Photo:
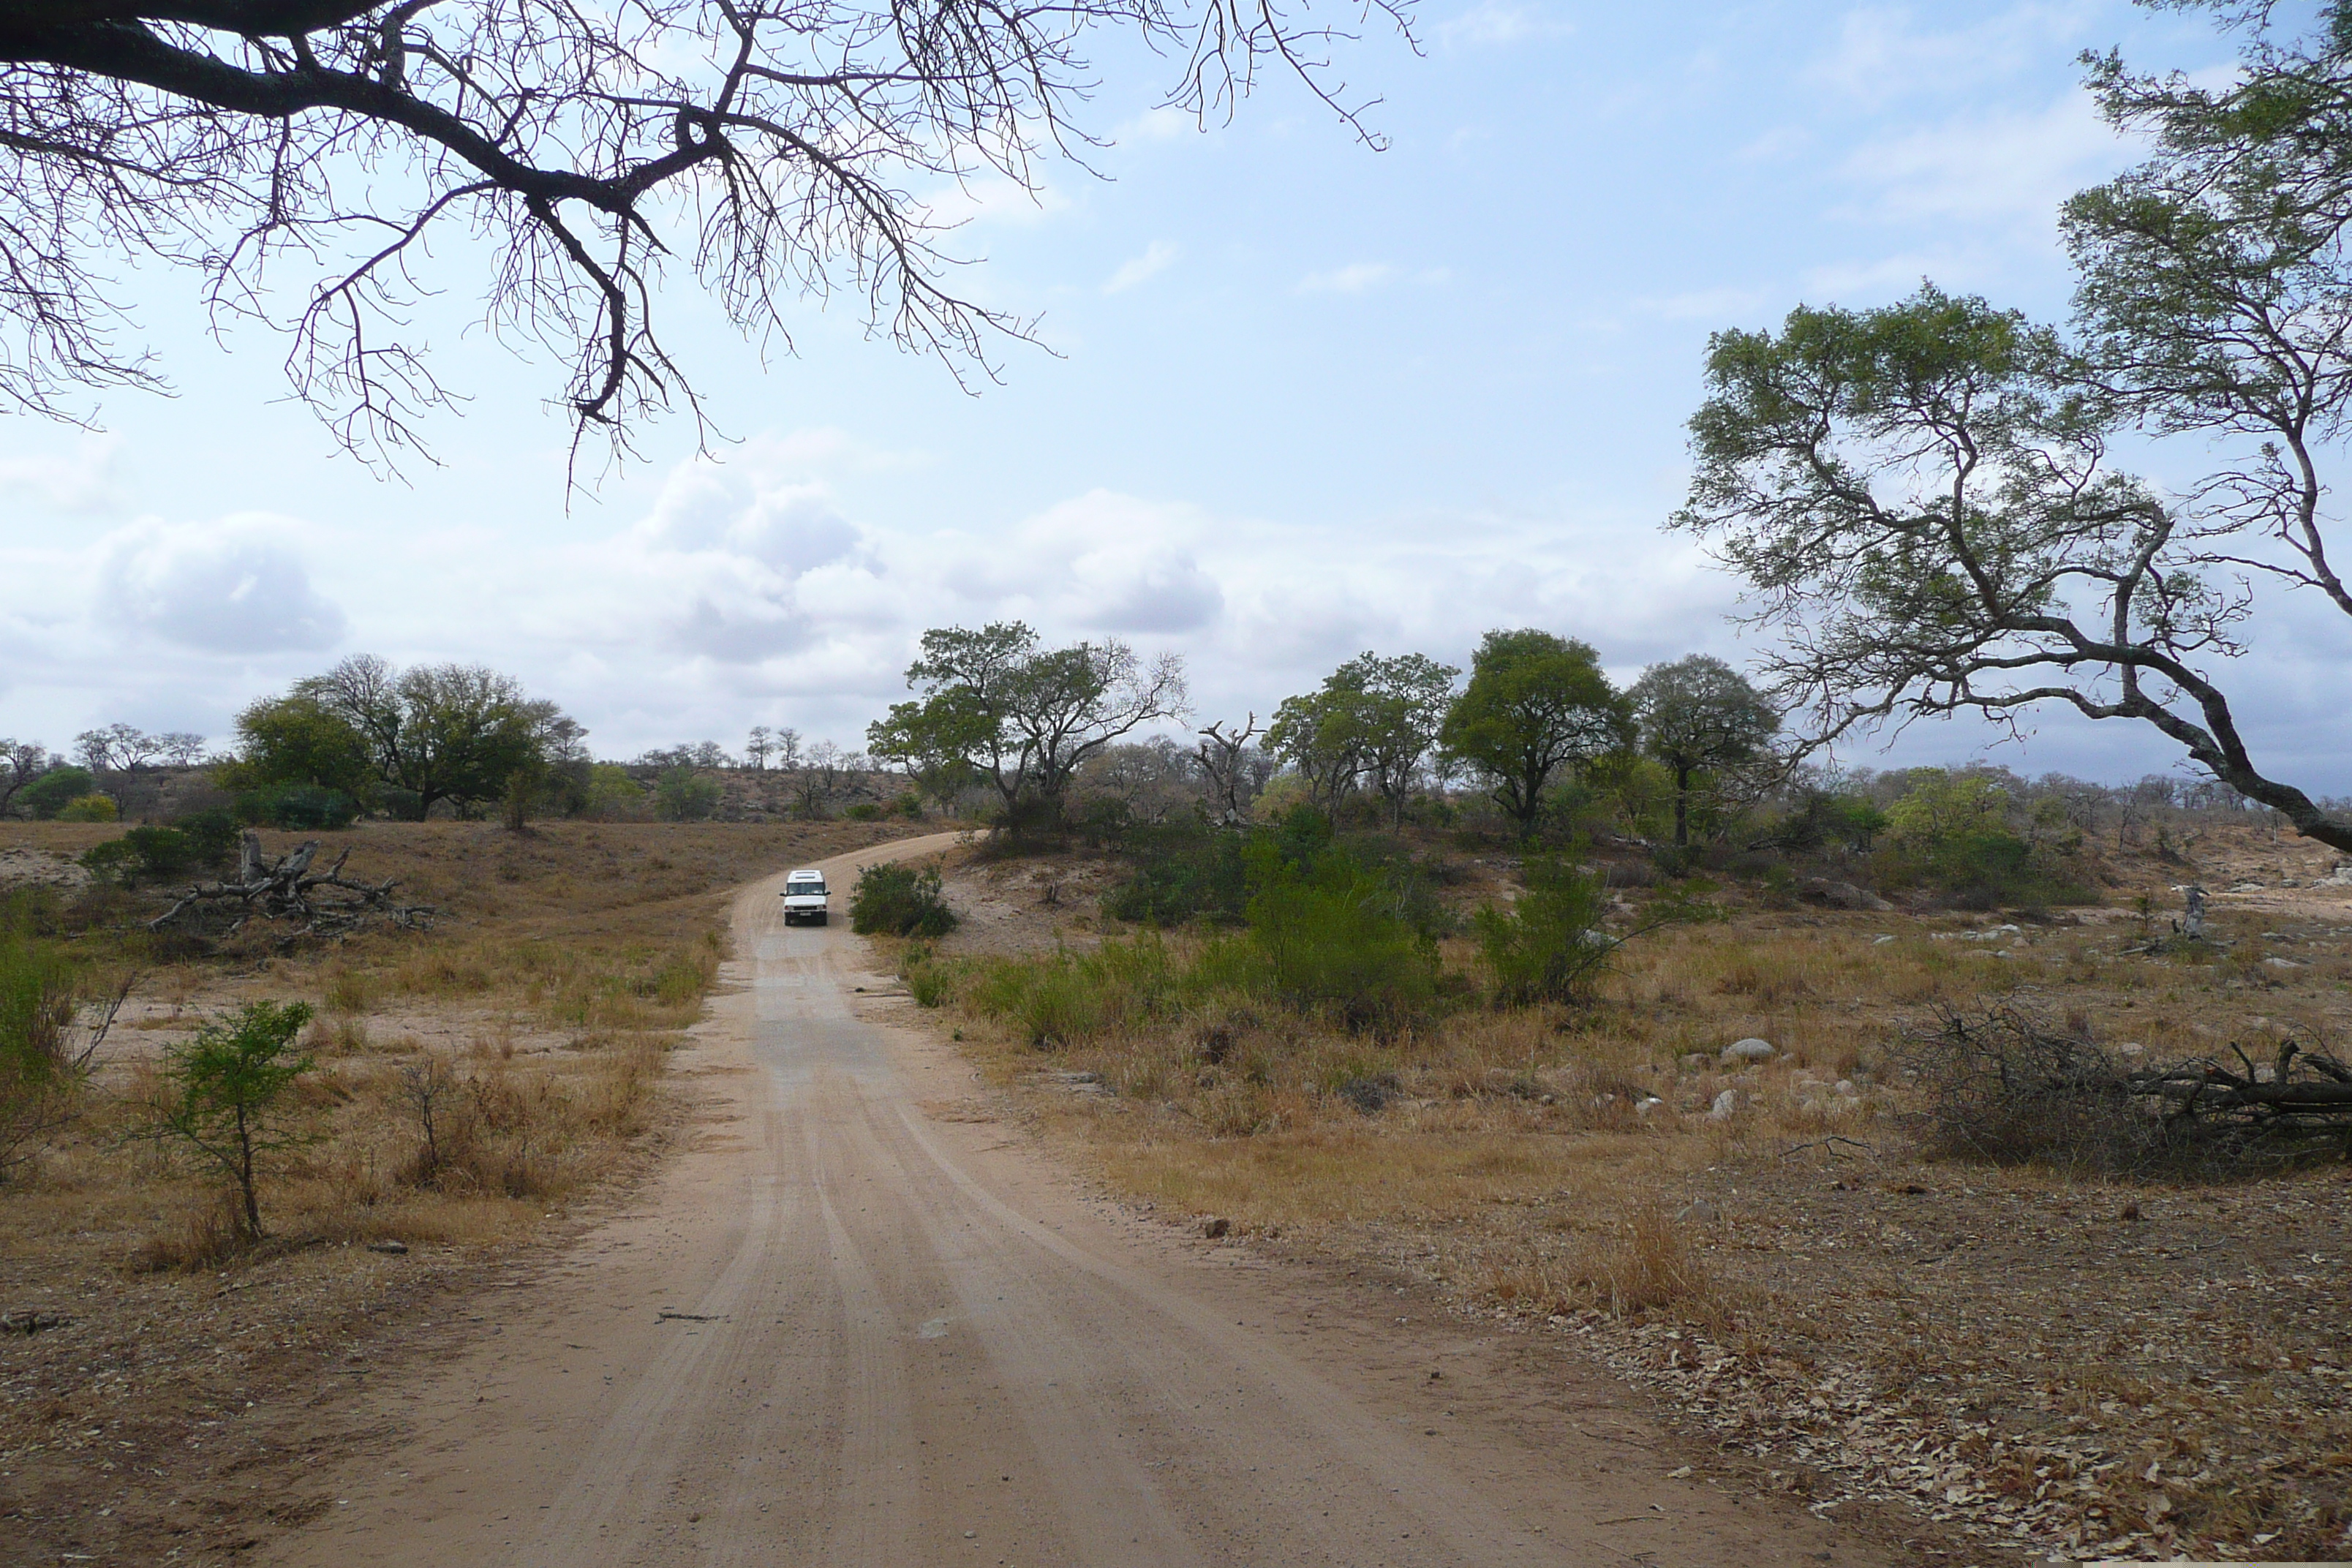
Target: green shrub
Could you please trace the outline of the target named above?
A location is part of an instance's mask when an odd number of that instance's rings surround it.
[[[1195,921],[1239,925],[1249,893],[1242,834],[1195,822],[1137,830],[1129,836],[1129,848],[1136,862],[1133,874],[1108,892],[1102,902],[1105,912],[1122,921],[1171,927]]]
[[[289,830],[338,830],[349,826],[358,816],[361,804],[352,796],[341,791],[308,784],[277,784],[238,795],[235,813],[241,822]]]
[[[93,794],[96,779],[89,770],[74,765],[49,769],[18,792],[14,804],[37,819],[53,819],[71,802]]]
[[[1434,943],[1398,915],[1395,891],[1387,879],[1342,851],[1326,851],[1303,866],[1286,856],[1277,838],[1260,838],[1246,850],[1252,893],[1244,911],[1251,941],[1266,959],[1270,986],[1282,999],[1301,1010],[1324,1014],[1352,1030],[1398,1027],[1428,1013],[1437,999],[1439,970]]]
[[[271,1155],[308,1141],[285,1126],[278,1110],[287,1088],[313,1064],[310,1056],[297,1054],[294,1044],[313,1013],[307,1004],[261,1001],[246,1005],[226,1023],[207,1025],[184,1044],[166,1049],[161,1075],[163,1091],[150,1107],[146,1135],[169,1146],[184,1146],[229,1187],[237,1203],[240,1230],[248,1242],[263,1235],[257,1189],[265,1163]]]
[[[1026,959],[992,961],[981,966],[964,991],[976,1011],[1008,1021],[1025,1042],[1041,1049],[1072,1044],[1112,1029],[1167,1021],[1234,975],[1231,966],[1212,962],[1216,945],[1189,966],[1179,962],[1156,934],[1147,933],[1131,941],[1108,940],[1091,953],[1061,952]],[[1262,988],[1262,978],[1253,973],[1250,983]]]
[[[911,820],[919,820],[922,815],[921,798],[917,793],[909,791],[900,795],[890,803],[890,809],[902,817]]]
[[[91,794],[79,796],[67,803],[56,815],[58,820],[79,823],[106,823],[119,820],[119,810],[113,799],[100,794]]]
[[[206,868],[223,866],[235,858],[241,837],[241,825],[231,811],[218,807],[182,816],[169,825],[186,837],[194,855],[194,865]]]
[[[702,821],[711,816],[721,800],[722,791],[719,781],[707,777],[692,768],[677,767],[662,770],[655,789],[656,812],[663,820],[674,822]]]
[[[879,804],[869,802],[861,802],[846,808],[844,815],[846,819],[858,822],[872,822],[880,820],[884,814],[884,807]]]
[[[900,975],[908,985],[910,997],[924,1008],[937,1008],[951,998],[955,989],[950,971],[939,961],[929,946],[918,944],[909,948],[901,960]]]
[[[80,863],[100,877],[127,885],[180,879],[211,859],[194,837],[176,827],[142,826],[129,830],[121,837],[96,847],[80,857]]]
[[[1610,899],[1600,879],[1554,857],[1530,858],[1525,868],[1526,891],[1510,908],[1483,907],[1474,919],[1482,963],[1488,973],[1497,1000],[1517,1005],[1538,1002],[1568,1003],[1581,1000],[1605,967],[1615,942],[1601,931]]]
[[[594,763],[588,768],[580,809],[582,814],[608,820],[626,820],[643,817],[647,806],[647,793],[623,766],[615,763]]]
[[[857,933],[936,938],[954,930],[958,919],[943,901],[940,875],[936,866],[918,869],[902,864],[884,863],[866,867],[853,889],[850,904],[852,929]]]
[[[72,965],[40,940],[37,929],[50,911],[46,899],[25,890],[0,897],[0,1184],[5,1184],[20,1167],[37,1155],[74,1116],[80,1074],[68,1037],[75,1011],[76,994]]]

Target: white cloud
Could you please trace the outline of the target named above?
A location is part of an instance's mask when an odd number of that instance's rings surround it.
[[[1201,129],[1197,116],[1173,106],[1162,105],[1128,121],[1115,128],[1111,137],[1115,142],[1163,142],[1181,139]]]
[[[1872,107],[1933,95],[1948,95],[2015,75],[2071,49],[2084,38],[2099,8],[2079,1],[2074,4],[2021,4],[1955,27],[1923,27],[1914,6],[1867,5],[1849,11],[1841,18],[1834,45],[1804,72],[1807,81]]]
[[[1170,242],[1153,240],[1143,254],[1124,262],[1103,286],[1102,292],[1108,295],[1125,291],[1166,269],[1178,257],[1178,247]]]
[[[1469,8],[1436,24],[1432,32],[1440,43],[1453,47],[1496,47],[1520,42],[1534,37],[1569,35],[1575,30],[1572,24],[1547,17],[1538,7],[1499,0],[1482,0]]]
[[[1069,207],[1069,199],[1049,183],[1042,181],[1033,188],[1002,174],[978,174],[934,190],[918,205],[925,222],[940,226],[1000,225],[1024,226],[1041,223]]]
[[[1297,286],[1297,291],[1304,293],[1322,292],[1360,295],[1377,288],[1393,276],[1395,268],[1388,263],[1357,262],[1329,271],[1308,274]]]
[[[299,527],[281,520],[247,516],[211,524],[167,524],[147,520],[108,536],[98,577],[104,611],[139,628],[194,650],[225,655],[324,650],[336,645],[347,629],[344,613],[313,588],[301,553],[293,541]]]
[[[100,434],[82,437],[68,454],[32,454],[0,457],[0,495],[51,511],[84,515],[117,510],[123,505],[116,467],[120,440],[110,435]]]
[[[1873,192],[1857,215],[1889,224],[2022,225],[2040,229],[2053,224],[2057,206],[2072,193],[2104,177],[2126,161],[2127,147],[2099,118],[2087,95],[2074,90],[2041,110],[2000,110],[1958,117],[1937,126],[1866,144],[1843,161],[1842,175]]]

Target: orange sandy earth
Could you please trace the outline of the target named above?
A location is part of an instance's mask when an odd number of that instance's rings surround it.
[[[1608,1375],[1375,1282],[1276,1269],[1119,1212],[994,1121],[967,1066],[881,992],[862,944],[841,927],[784,929],[772,878],[739,898],[732,983],[676,1063],[702,1094],[692,1143],[625,1208],[479,1310],[487,1321],[467,1348],[359,1401],[354,1420],[406,1436],[325,1473],[336,1506],[261,1550],[271,1562],[323,1565],[927,1564],[1864,1564],[1912,1554],[1770,1499],[1668,1474],[1698,1454]],[[839,889],[868,860],[937,852],[944,837],[901,842],[827,863]]]

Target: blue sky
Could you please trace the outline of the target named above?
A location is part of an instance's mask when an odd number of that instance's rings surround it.
[[[1208,132],[1153,106],[1171,63],[1108,53],[1088,125],[1118,141],[1089,174],[1055,167],[1041,202],[987,187],[970,195],[965,286],[992,304],[1043,318],[1043,349],[1002,345],[1002,384],[970,396],[934,363],[898,355],[840,311],[796,310],[793,358],[743,343],[682,280],[664,300],[671,337],[731,442],[704,459],[684,418],[647,430],[639,461],[567,500],[556,367],[517,361],[467,322],[463,251],[441,258],[448,294],[425,315],[444,374],[471,400],[426,427],[441,464],[381,480],[283,397],[279,342],[255,330],[210,338],[186,275],[124,274],[178,395],[110,398],[101,434],[0,421],[0,732],[51,741],[108,720],[224,735],[241,703],[350,651],[493,663],[567,706],[604,755],[781,724],[852,742],[889,700],[923,626],[1022,616],[1055,637],[1112,635],[1187,654],[1202,719],[1267,711],[1355,652],[1423,650],[1458,663],[1486,627],[1534,624],[1592,641],[1617,673],[1696,649],[1738,658],[1730,584],[1656,525],[1679,500],[1707,332],[1774,322],[1796,301],[1867,306],[1906,294],[1925,276],[2053,318],[2066,303],[2054,205],[2128,161],[2078,88],[2077,52],[2120,44],[2137,62],[2210,71],[2233,52],[2202,16],[2103,3],[1967,7],[1725,5],[1653,8],[1478,1],[1422,11],[1423,57],[1375,35],[1344,58],[1391,148],[1367,152],[1295,84],[1276,82]],[[2342,622],[2288,609],[2242,679],[2265,744],[2320,789],[2352,790],[2352,750],[2315,722],[2352,646]],[[2123,778],[2171,763],[2153,738],[2052,721],[2010,764]],[[1913,732],[1895,760],[1967,757],[1990,736],[1960,724]]]

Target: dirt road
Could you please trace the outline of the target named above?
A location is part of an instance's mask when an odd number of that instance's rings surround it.
[[[1666,1472],[1687,1458],[1614,1384],[1558,1365],[1387,1283],[1303,1279],[1091,1203],[993,1117],[967,1068],[918,1028],[898,1026],[846,928],[782,928],[775,880],[750,888],[737,903],[735,981],[679,1063],[708,1091],[695,1142],[629,1209],[481,1304],[471,1346],[407,1390],[370,1395],[356,1414],[391,1419],[407,1440],[334,1478],[334,1507],[272,1553],[293,1563],[472,1565],[777,1564],[1748,1564],[1885,1560],[1792,1505]],[[838,890],[865,859],[937,850],[940,839],[908,841],[830,864]]]

